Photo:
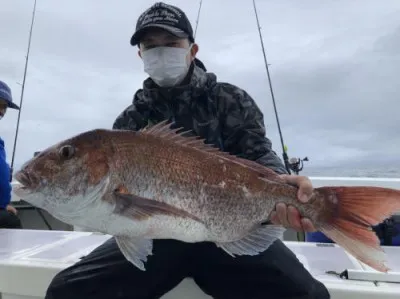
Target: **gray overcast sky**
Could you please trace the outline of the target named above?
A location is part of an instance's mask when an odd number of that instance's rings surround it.
[[[311,160],[306,167],[319,167],[329,164],[335,167],[343,167],[352,160],[354,164],[367,163],[373,166],[400,162],[398,153],[400,145],[399,123],[400,93],[398,80],[400,65],[400,0],[322,0],[258,0],[257,5],[285,142],[292,156],[308,156]],[[139,14],[156,1],[132,0],[38,0],[25,93],[16,158],[17,167],[39,150],[73,134],[97,127],[110,128],[115,118],[131,101],[134,93],[146,77],[136,48],[130,46],[129,41]],[[197,35],[200,50],[198,56],[210,71],[215,72],[220,80],[236,84],[251,94],[264,113],[268,136],[272,139],[275,150],[281,154],[281,147],[264,65],[252,1],[234,0],[204,0]],[[0,78],[8,83],[12,89],[15,101],[19,103],[22,82],[33,0],[1,0],[0,19]],[[11,158],[17,116],[17,112],[10,110],[0,124],[0,135],[5,141],[9,162]],[[194,28],[199,4],[197,0],[167,1],[178,6],[186,12]]]

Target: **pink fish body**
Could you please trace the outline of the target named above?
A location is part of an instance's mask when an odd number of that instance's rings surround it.
[[[29,161],[14,176],[22,185],[13,191],[32,204],[46,210],[61,221],[114,236],[124,256],[140,269],[145,270],[144,263],[152,252],[152,239],[175,239],[187,242],[211,241],[231,255],[255,255],[265,250],[277,239],[281,239],[285,228],[275,225],[263,225],[279,201],[296,207],[302,215],[311,219],[316,227],[363,262],[380,271],[388,271],[384,263],[384,253],[375,234],[368,229],[400,209],[400,191],[386,188],[370,187],[328,187],[316,188],[310,201],[304,205],[297,200],[297,188],[284,183],[273,171],[255,162],[239,158],[220,151],[197,138],[185,137],[164,122],[141,131],[94,130],[86,132],[63,141],[45,150]]]

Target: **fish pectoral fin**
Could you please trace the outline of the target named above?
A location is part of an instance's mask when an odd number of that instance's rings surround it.
[[[118,214],[132,218],[136,220],[144,220],[151,217],[155,215],[165,215],[178,217],[185,218],[190,218],[197,221],[202,222],[200,219],[184,210],[175,207],[166,203],[142,197],[128,193],[126,189],[121,189],[122,187],[114,191],[115,205],[114,212]]]
[[[153,240],[149,239],[121,236],[116,236],[115,239],[119,248],[127,260],[129,261],[142,271],[145,271],[145,267],[143,263],[147,261],[147,256],[152,255],[153,244]]]
[[[265,225],[260,227],[253,231],[245,237],[237,241],[230,242],[226,243],[216,243],[217,246],[221,248],[229,254],[234,257],[236,255],[256,255],[264,251],[278,239],[282,239],[284,233],[286,229],[279,225]]]

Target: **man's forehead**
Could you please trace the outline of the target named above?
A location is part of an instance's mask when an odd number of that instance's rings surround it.
[[[161,28],[148,28],[143,34],[140,41],[143,42],[149,42],[157,40],[178,40],[183,39],[178,37],[177,37],[166,30]]]

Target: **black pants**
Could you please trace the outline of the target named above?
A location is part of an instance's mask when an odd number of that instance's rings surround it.
[[[314,279],[302,265],[291,251],[280,241],[276,241],[269,249],[259,256],[244,256],[233,258],[211,243],[188,244],[173,240],[154,240],[153,256],[149,256],[145,272],[138,269],[127,261],[123,256],[117,246],[114,239],[110,239],[76,264],[62,271],[54,277],[47,291],[46,299],[151,299],[159,298],[179,284],[186,277],[192,277],[200,288],[211,297],[218,299],[278,299],[282,298],[301,299],[311,298],[326,299],[331,297],[324,285]]]
[[[18,216],[14,215],[13,213],[9,212],[5,209],[0,209],[0,229],[4,228],[13,229],[18,229],[22,228],[21,222]]]

